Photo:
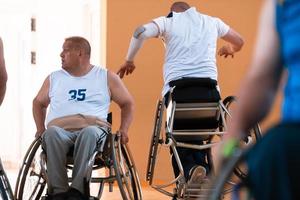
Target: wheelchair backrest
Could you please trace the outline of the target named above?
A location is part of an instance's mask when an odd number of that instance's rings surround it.
[[[173,130],[188,130],[209,129],[216,129],[218,126],[220,115],[219,107],[219,103],[218,102],[216,103],[179,103],[175,105],[174,111],[173,126]]]
[[[219,102],[221,98],[217,89],[217,82],[209,78],[183,78],[169,83],[173,90],[170,93],[170,102],[167,111],[168,124],[172,126],[171,130],[189,130],[210,129],[214,129],[218,127],[220,115],[220,109]]]

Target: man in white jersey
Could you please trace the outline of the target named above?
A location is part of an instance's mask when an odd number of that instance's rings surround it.
[[[94,152],[96,148],[103,148],[103,144],[106,138],[106,130],[110,125],[106,120],[108,113],[111,99],[121,107],[121,124],[119,129],[122,143],[128,143],[128,130],[133,118],[133,99],[119,77],[115,73],[111,72],[104,68],[92,65],[90,62],[90,56],[91,48],[89,42],[85,39],[81,37],[70,37],[65,40],[61,54],[62,69],[52,73],[47,77],[33,102],[33,114],[37,129],[36,136],[42,136],[43,142],[42,144],[47,154],[47,172],[49,179],[49,199],[88,199],[84,194],[84,174],[88,160]],[[73,153],[74,161],[74,167],[72,176],[73,180],[71,186],[68,185],[66,166],[66,156],[72,146],[74,149]],[[50,105],[49,111],[46,118],[46,108]]]
[[[5,64],[4,54],[2,38],[0,36],[0,105],[2,104],[5,94],[6,90],[7,74]]]
[[[144,24],[136,29],[130,43],[125,63],[120,68],[118,73],[121,78],[125,75],[131,74],[135,70],[134,60],[135,56],[141,47],[145,39],[156,37],[162,38],[166,48],[165,61],[163,71],[164,86],[163,87],[162,96],[167,97],[170,89],[170,82],[186,78],[204,78],[215,84],[215,88],[211,89],[203,94],[204,96],[213,93],[215,97],[219,98],[219,93],[217,89],[217,76],[216,57],[217,39],[220,38],[229,43],[219,49],[218,54],[225,57],[232,56],[242,48],[244,42],[241,36],[235,31],[218,18],[205,15],[197,11],[195,7],[190,7],[186,2],[174,2],[171,7],[171,13],[166,17],[164,16],[153,19],[150,23]],[[198,150],[190,150],[183,148],[178,148],[179,156],[183,165],[186,179],[188,179],[196,174],[202,174],[209,170],[205,161],[205,153]],[[179,175],[179,169],[173,156],[173,167],[176,178]],[[167,107],[168,101],[165,102]]]

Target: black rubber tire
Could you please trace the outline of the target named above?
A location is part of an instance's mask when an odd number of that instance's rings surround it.
[[[15,191],[15,196],[16,200],[29,200],[27,199],[34,200],[39,200],[41,196],[45,187],[46,183],[41,174],[41,169],[37,172],[33,171],[33,170],[36,154],[41,144],[41,138],[38,138],[33,141],[28,150],[24,158],[21,169],[19,170],[19,174],[17,179]],[[29,196],[28,199],[26,198],[24,197],[24,193],[25,185],[29,182],[28,178],[32,176],[36,176],[37,178],[32,191],[31,191]],[[37,163],[38,165],[41,163]]]
[[[116,137],[113,142],[114,142],[113,155],[112,154],[115,172],[121,195],[124,200],[141,200],[142,198],[141,186],[139,180],[139,179],[135,165],[133,159],[129,150],[128,146],[121,144],[118,136],[116,136]]]

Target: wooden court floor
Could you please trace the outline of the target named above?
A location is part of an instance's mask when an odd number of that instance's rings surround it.
[[[171,199],[171,198],[155,190],[149,186],[143,184],[142,188],[143,200],[167,200]],[[108,187],[105,186],[101,200],[120,200],[122,199],[117,186],[114,186],[113,191],[114,192],[109,192]],[[18,172],[19,171],[15,170],[5,169],[6,172],[12,188],[14,190]],[[91,192],[96,194],[97,191],[93,191]]]

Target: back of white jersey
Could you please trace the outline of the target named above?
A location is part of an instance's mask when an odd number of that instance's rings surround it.
[[[49,112],[47,116],[46,125],[52,120],[61,117],[70,115],[79,114],[95,116],[103,120],[106,120],[109,109],[110,103],[110,95],[107,78],[107,70],[104,68],[94,66],[86,75],[79,77],[75,77],[69,74],[67,71],[63,70],[56,71],[50,74],[50,86],[49,90],[50,106]]]
[[[224,36],[228,31],[230,27],[218,18],[213,17],[199,13],[196,8],[192,7],[184,12],[177,13],[173,12],[171,17],[160,17],[153,20],[159,28],[159,35],[164,41],[166,49],[164,68],[164,83],[163,96],[170,89],[168,84],[170,81],[179,79],[183,77],[208,77],[217,80],[216,52],[217,42],[217,38]]]

